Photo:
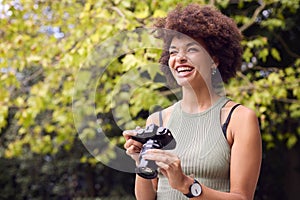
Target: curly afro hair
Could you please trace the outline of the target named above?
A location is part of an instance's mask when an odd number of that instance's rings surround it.
[[[242,48],[241,43],[242,36],[237,26],[233,20],[211,6],[201,6],[197,4],[190,4],[185,7],[178,5],[175,9],[168,13],[167,17],[163,18],[158,18],[154,25],[157,30],[173,30],[186,35],[196,40],[198,39],[202,39],[207,47],[206,49],[211,56],[217,58],[219,63],[218,68],[224,82],[228,82],[228,80],[236,75],[237,69],[241,66],[242,58]],[[165,46],[160,59],[160,63],[163,71],[168,79],[174,79],[168,66],[169,55],[168,51],[171,40],[175,36],[165,35],[161,32],[159,37],[163,37]]]

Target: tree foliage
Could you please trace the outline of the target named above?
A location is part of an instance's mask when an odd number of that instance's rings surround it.
[[[300,134],[299,118],[300,114],[300,91],[299,87],[300,59],[300,42],[299,37],[300,27],[297,23],[300,17],[299,0],[262,0],[232,1],[210,0],[187,1],[171,0],[162,1],[154,0],[110,0],[96,1],[90,0],[18,1],[4,1],[0,1],[0,91],[0,158],[7,163],[11,159],[29,160],[39,156],[49,156],[54,158],[63,152],[70,158],[74,158],[77,163],[88,163],[96,167],[98,161],[86,152],[75,156],[67,152],[74,152],[79,141],[73,117],[72,100],[76,92],[74,87],[79,70],[86,66],[89,58],[101,44],[123,31],[133,31],[138,28],[151,26],[155,18],[162,17],[179,3],[186,4],[190,3],[213,4],[236,21],[244,36],[242,44],[244,48],[243,64],[237,78],[231,80],[226,87],[226,92],[229,97],[255,110],[259,118],[262,136],[268,150],[282,144],[291,149],[297,144]],[[151,105],[169,106],[175,99],[160,81],[153,84],[153,80],[163,76],[156,64],[160,53],[159,49],[140,48],[133,52],[128,52],[115,58],[99,77],[95,99],[88,103],[96,105],[96,113],[101,119],[101,127],[112,139],[116,145],[121,145],[124,141],[121,136],[122,129],[144,124],[146,116],[156,109]],[[124,90],[124,86],[128,86],[129,80],[139,86],[132,91]],[[89,137],[95,131],[86,129],[84,137]],[[89,79],[94,73],[89,72],[81,78]],[[121,44],[126,47],[133,44],[125,40]],[[148,43],[147,38],[140,38],[142,44]],[[138,74],[145,74],[144,78],[134,77]],[[113,53],[118,46],[113,46],[110,49]],[[104,151],[99,154],[108,154],[110,150]],[[115,157],[111,155],[108,160]]]

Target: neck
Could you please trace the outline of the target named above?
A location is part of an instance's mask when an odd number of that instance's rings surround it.
[[[181,106],[184,111],[188,113],[197,113],[202,112],[206,110],[212,106],[220,97],[220,96],[215,93],[212,88],[204,87],[195,89],[195,88],[188,87],[190,88],[184,87],[182,89],[183,96],[182,94],[182,99]]]

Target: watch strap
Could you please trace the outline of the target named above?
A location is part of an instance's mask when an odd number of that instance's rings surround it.
[[[200,184],[195,178],[193,184],[190,185],[189,189],[189,193],[185,194],[184,195],[189,198],[190,198],[197,197],[193,195],[191,189],[194,184],[199,184],[201,188],[201,185]],[[201,194],[201,191],[200,194],[198,196],[202,195]]]

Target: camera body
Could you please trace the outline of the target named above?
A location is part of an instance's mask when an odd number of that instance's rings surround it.
[[[143,144],[141,151],[139,155],[139,164],[136,169],[136,173],[140,176],[147,179],[152,179],[157,177],[158,171],[157,173],[157,168],[158,168],[155,162],[151,160],[147,160],[143,159],[143,155],[145,154],[148,149],[159,149],[170,150],[175,148],[176,146],[176,142],[172,135],[170,130],[166,128],[162,127],[160,127],[154,124],[150,124],[150,125],[145,128],[146,129],[141,129],[137,130],[137,134],[136,136],[132,136],[132,140],[133,139]]]

